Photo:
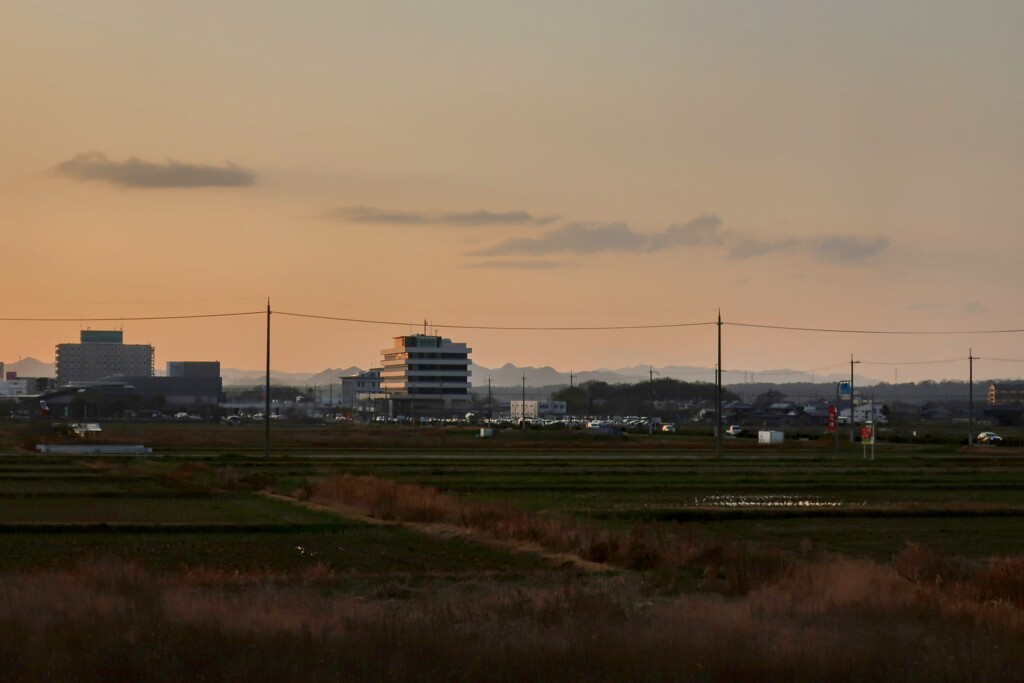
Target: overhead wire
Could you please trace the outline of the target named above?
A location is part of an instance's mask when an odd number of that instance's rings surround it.
[[[969,330],[943,330],[939,331],[919,330],[881,330],[804,327],[723,321],[722,325],[741,327],[791,331],[851,334],[892,335],[950,335],[1023,333],[1024,329]]]
[[[67,318],[63,317],[31,318],[13,317],[0,317],[0,322],[110,322],[175,320],[232,317],[260,315],[264,315],[267,311],[248,311],[244,312],[213,313],[209,314],[192,314],[165,316],[133,316],[99,317],[80,316]]]
[[[429,322],[429,327],[437,329],[491,330],[506,331],[599,331],[678,328],[716,325],[714,321],[706,322],[649,324],[645,325],[572,326],[517,326],[452,324]],[[388,321],[351,318],[301,313],[286,311],[274,311],[274,314],[293,317],[355,323],[418,327],[424,322]]]
[[[419,327],[424,321],[405,321],[358,318],[305,313],[293,311],[275,311],[259,310],[249,311],[161,316],[128,316],[98,317],[85,316],[65,317],[0,317],[0,322],[74,322],[83,321],[98,322],[175,320],[262,315],[268,313],[292,317],[351,323]],[[621,325],[545,326],[459,324],[430,322],[431,328],[446,329],[516,331],[596,331],[662,329],[713,326],[719,323],[713,320],[708,321]],[[849,334],[895,335],[934,335],[1003,334],[1024,333],[1024,328],[991,329],[985,330],[899,330],[827,328],[764,324],[722,320],[720,324],[726,326],[806,332]],[[1018,359],[986,359],[1014,361]]]

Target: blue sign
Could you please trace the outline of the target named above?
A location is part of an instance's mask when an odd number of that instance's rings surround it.
[[[838,384],[838,392],[841,398],[850,398],[851,394],[851,381],[840,381]]]

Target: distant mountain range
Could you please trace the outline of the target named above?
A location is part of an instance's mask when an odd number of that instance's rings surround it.
[[[18,376],[23,377],[55,377],[55,364],[51,363],[45,363],[34,358],[30,357],[13,362],[4,363],[4,368],[6,372],[17,372]]]
[[[472,387],[486,387],[489,379],[494,387],[521,386],[525,374],[527,386],[569,385],[571,373],[559,371],[551,367],[517,366],[509,363],[497,368],[489,368],[473,363],[471,367]],[[823,375],[784,369],[761,371],[726,371],[723,376],[723,384],[760,383],[835,382],[850,377],[840,374]],[[351,376],[363,371],[360,367],[353,366],[345,368],[329,368],[317,373],[271,371],[271,383],[302,386],[325,386],[340,382],[340,377]],[[639,365],[633,367],[572,372],[571,379],[573,385],[588,381],[601,381],[611,383],[633,383],[650,380],[650,366]],[[689,381],[714,382],[714,369],[691,366],[666,366],[654,368],[654,376]],[[5,369],[24,377],[54,377],[56,366],[30,357],[6,364]],[[266,373],[262,370],[249,370],[233,368],[222,368],[221,374],[225,385],[259,385],[264,383]],[[854,383],[863,386],[877,384],[877,379],[857,376]]]
[[[473,363],[471,367],[471,383],[474,388],[486,387],[489,378],[493,387],[521,387],[524,375],[528,387],[570,385],[570,373],[559,371],[549,366],[517,366],[509,363],[497,368],[489,368]],[[841,375],[823,375],[791,370],[773,370],[760,372],[728,371],[723,376],[723,384],[793,382],[833,382],[849,377]],[[316,386],[326,386],[332,383],[340,383],[340,377],[358,374],[364,370],[355,366],[342,369],[328,369],[315,374],[271,371],[271,383]],[[649,380],[651,370],[646,366],[572,372],[571,382],[576,385],[588,381],[600,381],[610,383],[635,383]],[[699,381],[714,382],[714,369],[689,366],[666,366],[653,369],[655,378],[665,377],[692,382]],[[221,371],[225,385],[247,385],[262,384],[265,376],[263,371],[244,370],[225,368]],[[858,384],[876,384],[877,380],[859,376],[855,379]]]
[[[301,386],[327,386],[333,383],[340,384],[340,378],[357,374],[363,370],[354,366],[342,369],[329,368],[318,373],[290,373],[271,370],[271,383]],[[221,373],[224,385],[262,385],[265,381],[265,370],[245,370],[233,368],[222,368]]]
[[[521,367],[510,364],[491,369],[473,363],[471,380],[474,387],[486,387],[489,377],[493,386],[521,386],[524,375],[528,386],[569,385],[571,373],[558,371],[549,366],[539,367],[529,366]],[[723,375],[723,384],[773,383],[784,382],[834,382],[849,378],[849,375],[831,374],[827,375],[782,369],[756,372],[752,371],[726,371]],[[650,366],[639,365],[625,368],[572,372],[571,379],[573,385],[588,381],[601,381],[611,383],[633,383],[649,381],[652,371]],[[653,368],[653,378],[668,378],[691,382],[715,382],[715,372],[713,368],[674,365]],[[879,380],[858,376],[854,380],[859,384],[875,384]]]

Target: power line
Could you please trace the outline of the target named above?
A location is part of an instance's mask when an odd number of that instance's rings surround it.
[[[0,322],[101,322],[146,321],[175,320],[231,317],[261,315],[265,315],[265,311],[253,311],[249,312],[237,312],[206,314],[194,314],[167,316],[134,316],[100,317],[46,318],[32,318],[0,317]]]
[[[889,335],[980,335],[1024,333],[1024,328],[983,330],[880,330],[806,327],[723,321],[723,325],[761,329],[823,333]],[[664,329],[709,326],[715,325],[716,321],[684,322],[632,325],[546,326],[483,325],[433,323],[436,328],[472,330],[521,331],[598,331]],[[71,317],[0,317],[0,322],[86,322],[148,321],[196,319],[264,315],[265,311],[234,312],[161,316]],[[420,322],[398,321],[323,315],[286,311],[273,311],[277,314],[300,318],[325,320],[350,323],[413,327],[420,326]],[[900,363],[891,362],[872,362],[868,364],[917,364],[951,362],[950,360]],[[1024,359],[1006,359],[986,358],[983,360],[1014,362],[1024,362]]]
[[[1023,333],[1024,329],[980,330],[957,330],[935,331],[909,330],[875,330],[802,327],[735,322],[723,322],[724,325],[753,328],[809,332],[855,334],[890,335],[954,335]]]
[[[862,364],[869,365],[893,365],[897,366],[908,365],[917,365],[938,364],[956,362],[960,362],[966,359],[963,358],[952,358],[947,359],[924,361],[906,361],[902,362],[888,361],[861,361]]]
[[[431,327],[437,328],[473,330],[528,331],[599,331],[677,328],[714,325],[714,322],[678,323],[672,323],[641,325],[580,326],[508,326],[447,324],[431,322]],[[353,323],[398,326],[420,326],[423,322],[389,321],[350,318],[290,312],[275,311],[275,315]]]

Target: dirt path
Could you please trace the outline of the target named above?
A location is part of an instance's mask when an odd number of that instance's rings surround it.
[[[621,568],[608,564],[589,561],[571,553],[555,552],[533,543],[495,539],[471,528],[447,524],[384,520],[367,515],[364,511],[352,506],[328,506],[268,492],[258,492],[264,497],[301,506],[307,509],[338,515],[350,519],[378,526],[398,526],[441,539],[457,538],[461,540],[482,545],[507,552],[527,554],[542,558],[558,566],[570,565],[579,570],[590,572],[621,572]]]

